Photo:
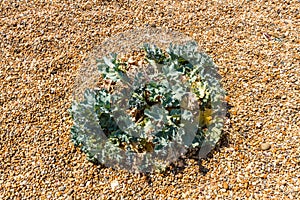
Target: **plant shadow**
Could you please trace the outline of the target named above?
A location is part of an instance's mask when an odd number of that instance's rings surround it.
[[[179,157],[177,161],[173,163],[171,163],[169,167],[168,166],[164,172],[162,172],[162,176],[176,176],[177,174],[184,173],[184,172],[188,166],[189,168],[189,162],[190,160],[194,160],[196,165],[198,165],[198,169],[199,169],[198,173],[204,176],[209,172],[209,169],[207,168],[203,165],[203,161],[208,161],[213,158],[216,153],[220,152],[222,148],[227,147],[229,147],[230,143],[230,141],[229,132],[223,129],[221,137],[219,141],[211,151],[207,154],[206,158],[200,158],[199,155],[200,148],[189,149],[187,153],[183,156]],[[229,110],[234,107],[228,103],[226,103],[227,112],[226,110],[225,120],[230,119],[230,115]],[[146,173],[147,180],[151,181],[150,177],[151,173]],[[229,125],[226,129],[231,128],[230,123]]]

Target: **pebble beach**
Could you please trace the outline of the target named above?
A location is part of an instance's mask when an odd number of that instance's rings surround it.
[[[33,1],[1,0],[0,6],[0,199],[246,199],[300,199],[300,193],[300,1],[216,0],[212,1],[128,0],[113,1],[103,0],[47,0]],[[115,35],[139,27],[163,28],[180,32],[196,40],[203,51],[209,55],[218,67],[222,85],[227,93],[227,100],[230,105],[224,126],[224,136],[218,145],[206,159],[187,158],[177,166],[172,166],[163,174],[158,173],[142,174],[95,165],[87,161],[84,153],[74,146],[70,139],[70,130],[72,123],[68,110],[72,104],[74,81],[78,71],[91,52],[105,40]]]

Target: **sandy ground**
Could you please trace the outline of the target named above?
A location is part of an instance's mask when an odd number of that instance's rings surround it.
[[[239,1],[142,1],[75,1],[12,1],[2,0],[0,4],[0,168],[0,199],[7,199],[216,199],[296,199],[300,197],[300,92],[300,2],[295,0],[289,1],[251,1],[247,0]],[[131,28],[148,26],[155,27],[163,27],[181,32],[197,40],[201,48],[213,58],[223,78],[222,83],[230,98],[230,117],[224,129],[228,142],[224,142],[209,158],[201,161],[188,159],[182,169],[171,169],[164,175],[158,174],[142,175],[93,165],[85,160],[85,155],[70,142],[70,130],[72,122],[67,111],[71,104],[74,80],[78,70],[91,51],[107,38]]]

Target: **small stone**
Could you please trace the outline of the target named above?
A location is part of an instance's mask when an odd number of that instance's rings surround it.
[[[133,182],[133,180],[131,179],[130,180],[129,179],[127,183],[129,184],[132,184]]]
[[[224,193],[228,190],[225,189],[220,189],[221,192]]]
[[[249,199],[250,196],[250,193],[247,189],[246,194],[246,195]]]
[[[229,189],[229,185],[225,182],[223,182],[223,188],[227,190]]]
[[[262,122],[257,122],[256,125],[257,128],[261,128],[262,126]]]
[[[60,192],[61,191],[63,191],[67,188],[64,186],[62,186],[58,188]]]
[[[119,186],[119,182],[116,180],[115,180],[111,182],[111,186],[112,190],[114,190]]]
[[[74,191],[74,189],[70,189],[68,193],[68,195],[71,195]]]
[[[261,143],[261,150],[269,150],[271,148],[271,144],[266,142],[267,143]]]
[[[85,185],[87,187],[91,184],[90,180],[89,182],[88,180]]]
[[[134,58],[132,57],[130,57],[127,62],[130,64],[136,64],[136,62]]]

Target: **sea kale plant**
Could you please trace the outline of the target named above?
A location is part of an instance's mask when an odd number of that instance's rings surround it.
[[[144,44],[141,50],[143,54],[142,58],[146,65],[138,66],[127,60],[120,59],[117,54],[113,53],[106,57],[97,59],[97,66],[102,75],[99,88],[85,89],[83,102],[73,101],[70,111],[74,124],[71,130],[71,138],[75,145],[80,147],[90,161],[113,167],[117,166],[133,170],[144,171],[163,170],[172,162],[192,148],[200,148],[204,143],[214,145],[220,136],[222,127],[222,115],[218,114],[224,93],[218,81],[219,77],[212,61],[206,54],[197,52],[195,43],[188,43],[184,45],[171,45],[165,50],[161,49],[154,45]],[[109,83],[110,87],[100,87],[104,85]]]

